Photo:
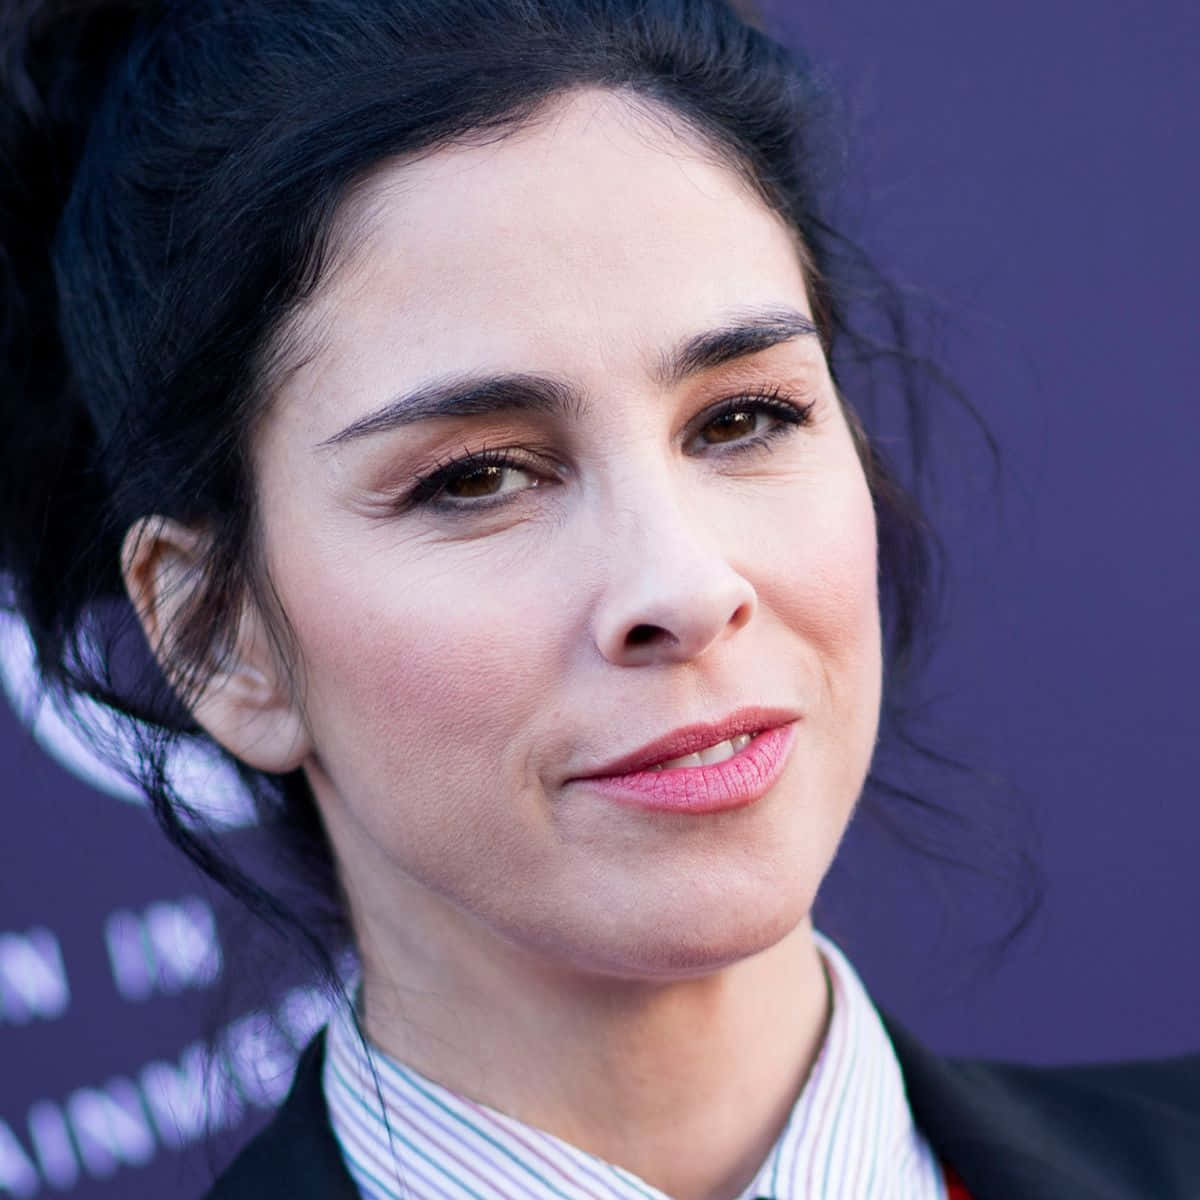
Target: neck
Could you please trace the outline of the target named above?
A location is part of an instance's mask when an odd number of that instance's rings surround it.
[[[473,944],[456,945],[439,936],[436,956],[408,943],[399,954],[393,938],[362,936],[366,1032],[377,1046],[443,1086],[530,1124],[631,1172],[678,1200],[728,1200],[746,1186],[778,1137],[822,1044],[830,1013],[824,969],[807,919],[773,947],[707,975],[666,982],[606,978],[550,966],[529,953],[494,939],[481,954],[476,931],[458,931]]]

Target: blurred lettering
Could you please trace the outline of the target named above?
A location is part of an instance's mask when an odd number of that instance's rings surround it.
[[[45,1181],[63,1191],[74,1185],[79,1178],[79,1165],[62,1109],[51,1101],[40,1101],[30,1108],[28,1119],[31,1142]]]
[[[105,923],[104,935],[115,986],[124,999],[141,1002],[156,993],[176,994],[188,988],[201,988],[211,985],[220,975],[222,958],[215,918],[210,905],[197,897],[189,897],[177,902],[162,901],[152,904],[141,915],[124,909],[113,910]]]
[[[15,1024],[24,1024],[36,1018],[49,1020],[62,1016],[70,1003],[70,990],[58,940],[51,931],[36,927],[25,934],[8,933],[0,935],[0,1020]]]
[[[13,1197],[32,1197],[39,1189],[40,1183],[38,1172],[8,1125],[0,1120],[0,1192]]]
[[[295,1065],[295,1054],[276,1021],[263,1012],[253,1012],[228,1025],[221,1040],[230,1072],[242,1095],[249,1103],[262,1108],[272,1108],[279,1104],[287,1093]]]
[[[288,991],[279,1006],[278,1019],[280,1026],[296,1051],[302,1050],[311,1038],[329,1019],[331,1007],[330,999],[323,989],[312,986],[298,986]]]
[[[150,1062],[141,1071],[139,1079],[145,1099],[161,1141],[172,1149],[180,1149],[220,1129],[236,1125],[243,1115],[244,1109],[225,1072],[202,1043],[196,1042],[185,1048],[176,1064],[159,1061]]]
[[[115,1076],[102,1085],[77,1087],[61,1104],[43,1097],[28,1107],[29,1142],[25,1145],[9,1125],[0,1120],[0,1200],[37,1196],[45,1185],[64,1192],[77,1186],[83,1174],[105,1180],[123,1169],[148,1165],[162,1147],[179,1151],[221,1130],[234,1128],[243,1120],[248,1105],[264,1109],[274,1108],[285,1096],[295,1069],[296,1051],[328,1013],[328,1003],[319,989],[299,986],[286,993],[275,1011],[254,1010],[227,1024],[210,1045],[198,1040],[184,1047],[175,1061],[152,1060],[129,1076]],[[173,960],[182,975],[196,979],[205,924],[189,913],[190,928],[201,933],[190,949]],[[157,936],[177,937],[176,913],[158,912],[159,921],[133,919],[155,948]]]
[[[68,1098],[66,1108],[81,1160],[92,1175],[102,1178],[112,1175],[122,1164],[136,1166],[149,1162],[156,1152],[155,1141],[141,1097],[128,1079],[112,1079],[104,1088],[80,1088]]]

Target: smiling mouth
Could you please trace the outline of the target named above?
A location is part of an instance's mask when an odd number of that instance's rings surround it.
[[[683,730],[609,766],[604,772],[568,780],[570,786],[590,789],[623,806],[653,812],[697,816],[745,808],[763,798],[780,779],[795,743],[799,717],[785,722],[758,725],[739,718],[741,731],[719,738],[727,730],[697,727]],[[680,741],[695,748],[671,757],[662,757],[663,748],[678,751]],[[676,743],[665,748],[661,742]]]
[[[706,747],[700,750],[645,767],[644,770],[651,771],[705,766],[723,762],[744,750],[761,731],[751,733],[741,734]]]
[[[657,773],[713,767],[732,759],[741,760],[766,735],[798,720],[802,714],[798,708],[750,705],[735,710],[715,720],[680,727],[606,763],[600,763],[578,772],[573,778],[616,778],[642,773]]]

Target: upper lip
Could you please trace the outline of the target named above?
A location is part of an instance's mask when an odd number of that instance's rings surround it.
[[[630,774],[668,760],[681,757],[743,734],[755,734],[798,720],[799,713],[791,709],[760,707],[744,707],[723,718],[711,722],[699,723],[677,729],[625,755],[579,773],[572,778],[589,778]]]

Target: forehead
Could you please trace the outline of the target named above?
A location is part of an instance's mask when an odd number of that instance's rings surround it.
[[[555,99],[532,123],[487,143],[442,147],[414,161],[385,165],[359,187],[341,212],[342,252],[337,267],[316,295],[304,321],[318,346],[296,380],[315,407],[313,432],[346,416],[348,404],[378,402],[382,392],[446,371],[557,371],[588,383],[653,372],[663,348],[710,325],[716,315],[747,306],[788,306],[808,312],[802,268],[792,232],[740,175],[679,121],[615,93],[586,91]]]

